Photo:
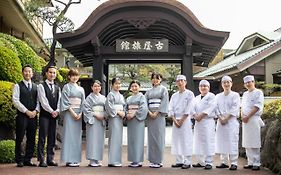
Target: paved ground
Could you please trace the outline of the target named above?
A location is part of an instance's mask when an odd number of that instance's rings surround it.
[[[255,172],[251,170],[247,170],[243,169],[243,165],[247,162],[244,158],[240,158],[238,164],[238,171],[230,171],[227,169],[223,169],[223,170],[215,168],[211,170],[206,170],[199,168],[191,168],[187,170],[175,169],[170,167],[174,162],[174,157],[170,153],[170,140],[167,136],[167,146],[165,150],[164,162],[164,167],[159,169],[153,169],[148,167],[148,161],[145,161],[142,168],[129,168],[127,160],[127,150],[126,141],[124,140],[123,152],[122,156],[123,164],[123,168],[111,168],[107,167],[107,156],[108,150],[106,145],[104,156],[103,167],[96,168],[88,167],[88,162],[85,158],[85,150],[83,147],[82,158],[82,162],[79,168],[75,168],[69,167],[65,167],[65,165],[61,164],[57,167],[39,168],[41,167],[29,167],[17,168],[15,164],[0,164],[0,175],[57,175],[73,175],[71,174],[80,175],[108,175],[112,174],[117,175],[141,175],[145,174],[152,175],[164,175],[168,174],[179,175],[185,175],[189,174],[198,175],[225,175],[223,174],[232,175],[273,175],[273,173],[268,170],[263,168],[259,171]],[[56,151],[55,161],[59,163],[60,157],[60,150]],[[215,156],[215,160],[214,164],[217,165],[219,164],[218,157],[219,156]],[[170,136],[170,128],[167,128],[167,135]],[[36,162],[36,159],[33,159],[33,162]],[[147,157],[145,154],[145,158]]]

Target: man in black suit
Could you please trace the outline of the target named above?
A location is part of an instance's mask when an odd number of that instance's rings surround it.
[[[57,74],[57,69],[53,66],[48,66],[46,74],[46,80],[42,84],[38,85],[38,97],[40,102],[41,110],[40,108],[39,127],[38,152],[37,156],[39,163],[39,167],[55,166],[59,166],[54,160],[54,150],[56,138],[56,129],[58,114],[59,114],[60,98],[61,94],[60,89],[54,82]],[[45,162],[44,147],[47,136],[47,158]]]
[[[14,104],[17,109],[16,124],[16,138],[15,155],[15,159],[18,167],[29,166],[35,166],[37,165],[31,162],[31,158],[33,157],[35,142],[35,138],[37,127],[37,114],[40,108],[38,100],[37,85],[30,80],[33,76],[33,71],[31,65],[25,65],[22,69],[23,80],[14,86],[12,99]],[[25,133],[26,135],[26,144],[25,155],[23,156],[21,144],[23,140]]]

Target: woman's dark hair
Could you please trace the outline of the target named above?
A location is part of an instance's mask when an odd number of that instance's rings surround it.
[[[68,75],[69,76],[78,76],[79,75],[79,71],[77,69],[73,69],[73,68],[69,70]]]
[[[137,84],[140,86],[140,82],[138,80],[134,80],[130,82],[132,83],[129,84],[128,90],[130,90],[132,84],[136,83]]]
[[[93,82],[92,80],[91,87],[95,84],[95,83],[100,85],[101,87],[101,82],[98,80],[94,80]]]
[[[120,81],[121,81],[121,79],[117,77],[116,77],[112,79],[111,83],[113,86],[115,82]]]
[[[162,74],[155,72],[153,72],[151,76],[151,81],[155,76],[155,78],[160,79],[160,78],[163,79],[163,78]]]

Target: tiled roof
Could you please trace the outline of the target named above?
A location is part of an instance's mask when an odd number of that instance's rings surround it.
[[[199,78],[212,77],[214,74],[229,70],[238,66],[246,61],[250,60],[250,59],[254,58],[259,55],[265,51],[266,51],[277,44],[281,42],[281,33],[277,32],[273,32],[276,34],[268,33],[260,33],[260,35],[262,35],[274,41],[267,43],[269,44],[261,45],[261,46],[245,52],[238,55],[235,55],[233,51],[233,53],[228,55],[225,59],[213,66],[209,67],[209,68],[194,75],[194,78]],[[250,64],[249,67],[251,66]],[[273,38],[274,36],[274,40]]]

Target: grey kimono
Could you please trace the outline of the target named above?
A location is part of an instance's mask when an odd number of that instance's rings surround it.
[[[144,150],[144,136],[145,122],[144,120],[146,119],[148,110],[147,106],[147,102],[145,97],[142,93],[138,93],[138,94],[128,97],[126,101],[126,113],[131,113],[132,111],[135,115],[136,116],[132,119],[127,121],[127,125],[128,147],[128,161],[133,162],[143,162]]]
[[[163,159],[163,155],[165,146],[165,125],[166,127],[165,117],[168,113],[169,99],[168,91],[167,90],[164,86],[160,85],[153,87],[146,92],[145,96],[147,100],[148,106],[149,111],[154,112],[154,111],[158,111],[159,113],[155,119],[152,119],[152,118],[148,116],[147,122],[148,130],[148,160],[152,163],[158,163],[158,164],[162,163]]]
[[[61,161],[65,163],[71,162],[73,163],[77,163],[81,162],[81,154],[82,148],[81,150],[82,140],[82,119],[76,120],[74,119],[69,110],[71,107],[76,114],[80,114],[82,110],[82,104],[85,98],[85,95],[84,90],[82,87],[75,85],[71,83],[67,83],[63,88],[61,98],[61,112],[63,119],[63,125],[62,144],[61,157]]]
[[[122,144],[123,124],[123,120],[117,113],[117,111],[124,111],[125,103],[124,96],[117,91],[111,91],[108,95],[105,103],[105,107],[106,111],[108,114],[109,122],[108,120],[109,130],[109,143],[108,141],[109,148],[108,152],[109,152],[108,164],[121,164],[122,162],[121,157],[122,159]]]
[[[87,96],[87,97],[83,104],[84,122],[85,120],[86,126],[86,159],[91,160],[97,160],[99,161],[103,159],[104,144],[105,134],[105,120],[100,121],[94,116],[98,114],[101,115],[106,116],[104,105],[105,105],[106,97],[100,94],[96,94],[92,93]]]

